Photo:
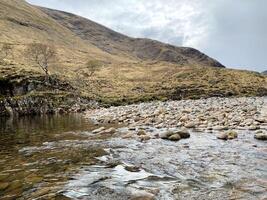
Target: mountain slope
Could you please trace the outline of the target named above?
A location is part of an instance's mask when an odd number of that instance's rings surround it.
[[[177,47],[159,42],[154,40],[138,38],[139,39],[131,38],[107,28],[88,19],[65,12],[40,7],[40,9],[50,16],[62,25],[75,33],[84,40],[88,41],[103,50],[111,54],[116,55],[122,55],[143,60],[162,61],[170,62],[175,63],[181,66],[187,65],[219,67],[225,67],[217,61],[209,57],[197,50],[192,48],[181,47]]]
[[[38,102],[48,98],[52,99],[58,107],[58,100],[66,107],[65,103],[69,96],[84,97],[98,101],[109,105],[130,103],[139,101],[194,98],[217,96],[244,96],[267,95],[267,77],[259,73],[224,68],[220,63],[195,49],[183,47],[177,47],[148,39],[135,39],[116,32],[89,20],[78,16],[60,11],[37,7],[29,4],[22,0],[0,0],[0,48],[7,43],[12,46],[12,54],[0,62],[0,101],[11,97],[16,100],[23,98],[29,99],[39,97]],[[54,45],[57,52],[56,59],[48,68],[53,81],[47,85],[43,80],[45,80],[43,71],[34,63],[30,61],[25,50],[29,44],[35,42]],[[89,77],[90,72],[86,67],[86,61],[96,61],[101,63],[101,68]],[[0,113],[4,110],[0,104]],[[14,104],[20,105],[15,101]],[[74,100],[74,104],[78,101]]]

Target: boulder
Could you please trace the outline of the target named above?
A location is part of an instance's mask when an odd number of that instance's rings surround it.
[[[165,132],[161,132],[159,135],[160,138],[163,139],[167,139],[171,136],[175,134],[175,132],[171,131],[163,131]]]
[[[229,132],[222,133],[217,136],[218,139],[225,140],[231,140],[237,138],[238,136],[237,132],[233,131],[229,131]]]
[[[263,133],[256,133],[254,136],[255,139],[260,140],[265,140],[263,141],[267,140],[267,134],[262,132]]]
[[[186,129],[183,129],[176,131],[177,135],[178,133],[180,137],[184,139],[187,138],[191,137],[190,136],[190,134],[188,130]]]
[[[218,135],[217,134],[217,139],[226,140],[228,139],[228,137],[226,133],[222,133]]]
[[[139,137],[141,141],[147,141],[151,139],[152,138],[148,135],[142,135]]]
[[[227,139],[229,139],[229,140],[237,138],[238,136],[237,132],[233,131],[229,131],[228,133],[227,131]]]
[[[258,130],[260,127],[253,125],[252,125],[248,127],[248,130]]]
[[[181,138],[179,134],[173,134],[175,135],[171,135],[168,139],[172,141],[179,141]]]

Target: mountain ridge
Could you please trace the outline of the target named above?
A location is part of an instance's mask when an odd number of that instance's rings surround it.
[[[222,64],[199,51],[193,48],[185,47],[177,47],[173,45],[160,42],[155,40],[144,38],[132,38],[125,35],[112,30],[88,19],[68,12],[45,8],[43,7],[39,7],[41,10],[58,22],[75,33],[84,40],[88,41],[96,46],[102,50],[111,54],[121,54],[136,58],[141,60],[164,61],[178,64],[179,65],[197,65],[219,67],[224,67]]]

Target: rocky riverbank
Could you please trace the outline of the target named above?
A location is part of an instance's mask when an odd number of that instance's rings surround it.
[[[97,102],[66,94],[59,94],[47,95],[41,94],[39,95],[25,95],[27,96],[5,98],[0,101],[0,116],[23,116],[30,115],[53,114],[62,114],[80,112],[84,112],[85,110],[94,108],[98,107]]]
[[[81,96],[81,95],[70,83],[60,79],[56,75],[51,75],[47,81],[45,76],[41,74],[23,70],[17,71],[11,67],[3,67],[0,71],[0,116],[10,116],[17,115],[17,116],[46,114],[80,112],[97,107],[97,102],[89,99],[89,98]]]
[[[0,196],[18,199],[84,199],[107,200],[113,199],[122,200],[168,200],[191,199],[207,200],[242,199],[266,199],[267,184],[266,179],[266,140],[267,125],[266,120],[266,97],[256,98],[214,98],[208,99],[144,103],[122,107],[101,108],[89,111],[85,114],[87,118],[68,115],[38,116],[34,121],[30,118],[7,121],[0,138]],[[21,134],[6,134],[17,130]]]
[[[86,117],[98,124],[105,124],[109,123],[116,124],[123,124],[127,126],[129,132],[123,137],[138,137],[142,140],[147,140],[151,138],[156,138],[160,137],[164,139],[176,140],[189,137],[189,131],[200,132],[208,132],[217,134],[219,139],[234,139],[238,137],[238,131],[250,131],[255,134],[255,138],[262,139],[266,138],[267,124],[267,97],[251,97],[249,98],[214,98],[195,100],[169,101],[165,102],[159,102],[143,103],[134,105],[106,108],[102,108],[87,112]],[[100,129],[98,132],[103,132],[108,131]]]

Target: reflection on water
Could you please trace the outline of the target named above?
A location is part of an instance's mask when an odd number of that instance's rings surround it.
[[[37,148],[48,142],[54,142],[64,140],[84,140],[85,138],[76,133],[94,128],[95,127],[78,114],[70,115],[41,116],[18,118],[0,118],[0,199],[32,199],[36,197],[44,196],[44,199],[51,199],[55,198],[55,194],[67,180],[69,174],[73,173],[79,165],[95,164],[94,157],[105,153],[102,149],[95,147],[85,149],[79,146],[75,147],[61,148],[55,149],[53,148],[26,154],[21,153],[21,149],[31,147]]]
[[[30,145],[41,144],[42,142],[54,140],[54,135],[70,131],[81,131],[90,129],[93,125],[89,123],[79,114],[73,114],[71,115],[53,115],[28,117],[18,118],[0,118],[0,142],[1,148],[13,148],[17,145],[21,146],[26,145],[24,146]]]

